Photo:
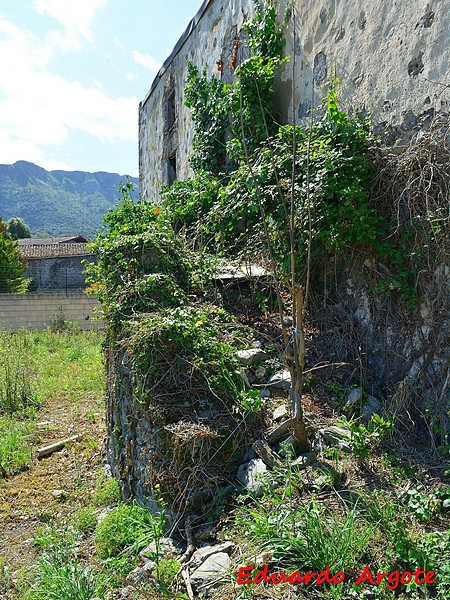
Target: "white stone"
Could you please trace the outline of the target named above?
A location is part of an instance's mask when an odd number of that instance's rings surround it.
[[[274,421],[277,421],[288,417],[289,413],[287,407],[283,405],[278,407],[273,411],[273,415],[272,417]]]
[[[143,549],[140,553],[140,557],[144,559],[149,559],[154,560],[156,554],[157,552],[160,558],[166,556],[172,555],[173,556],[181,553],[182,549],[180,545],[176,543],[170,538],[166,537],[161,537],[158,542],[153,541]]]
[[[268,356],[264,351],[258,348],[249,348],[251,349],[240,350],[237,352],[237,356],[242,365],[250,366],[255,364],[261,361],[266,359]]]
[[[279,389],[284,389],[288,390],[291,385],[291,376],[290,371],[286,370],[279,373],[277,373],[270,377],[269,382],[268,380],[267,386]]]
[[[264,476],[268,470],[266,465],[260,458],[255,458],[244,464],[239,467],[236,476],[239,481],[251,492],[258,498],[262,494],[264,487],[263,482]]]
[[[232,541],[227,541],[220,544],[212,545],[208,545],[197,549],[192,556],[189,562],[189,566],[191,570],[198,568],[211,555],[219,553],[224,552],[228,554],[232,551],[235,545]]]
[[[360,388],[355,388],[350,391],[347,395],[345,404],[345,408],[352,408],[357,402],[361,400],[362,393]]]
[[[319,430],[318,435],[319,438],[318,443],[319,447],[324,446],[335,447],[345,452],[352,453],[352,448],[350,444],[350,435],[348,431],[340,427],[336,426],[330,426],[330,427]]]
[[[191,584],[194,590],[199,593],[204,592],[212,588],[225,581],[229,578],[229,572],[231,565],[231,560],[228,554],[223,552],[213,554],[206,559],[205,562],[190,575]]]

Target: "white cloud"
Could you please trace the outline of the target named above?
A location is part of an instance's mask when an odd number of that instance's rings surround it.
[[[138,79],[138,76],[134,73],[127,73],[126,75],[126,79],[131,82],[132,82],[137,79]]]
[[[56,45],[65,49],[72,50],[80,50],[82,40],[93,41],[93,33],[91,27],[92,20],[96,11],[106,6],[107,0],[72,0],[68,2],[67,0],[34,0],[33,7],[41,14],[47,14],[59,22],[64,28],[64,34],[54,31],[49,35],[49,40]]]
[[[137,140],[139,98],[129,97],[111,97],[97,88],[84,85],[78,81],[70,81],[46,70],[55,49],[46,41],[38,40],[31,32],[17,27],[5,19],[0,18],[0,59],[2,66],[0,70],[0,163],[10,163],[19,160],[30,160],[48,168],[63,164],[47,160],[44,148],[62,145],[74,131],[84,132],[105,142],[132,141]],[[61,1],[41,0],[42,4],[55,5]]]
[[[135,50],[132,54],[134,62],[150,70],[150,71],[158,72],[161,66],[159,62],[154,58],[148,54],[145,54]]]
[[[114,38],[113,42],[115,47],[116,47],[122,50],[125,50],[125,46],[123,42],[117,38]]]

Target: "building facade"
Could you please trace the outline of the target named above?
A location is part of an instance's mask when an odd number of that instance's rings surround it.
[[[450,0],[399,0],[395,2],[355,0],[293,0],[293,11],[287,21],[285,54],[291,57],[278,74],[275,101],[283,122],[306,120],[311,110],[320,106],[331,77],[339,77],[341,84],[340,96],[345,109],[363,111],[371,116],[375,131],[385,135],[390,145],[401,149],[404,139],[428,125],[436,113],[447,112],[450,99],[450,43]],[[205,0],[159,72],[139,109],[139,159],[141,196],[149,200],[157,198],[162,185],[189,177],[192,173],[189,164],[193,133],[190,109],[184,105],[183,93],[189,61],[212,76],[231,81],[234,76],[229,66],[232,55],[237,52],[237,65],[247,57],[242,25],[254,10],[254,0]],[[277,0],[281,21],[286,11],[285,0]],[[224,66],[221,71],[217,70],[217,60]]]

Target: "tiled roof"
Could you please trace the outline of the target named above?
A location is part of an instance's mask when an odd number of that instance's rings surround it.
[[[87,241],[83,236],[79,235],[73,235],[69,236],[65,236],[42,238],[26,238],[18,240],[19,246],[20,247],[32,245],[35,246],[53,245],[58,244],[81,243],[86,243]]]
[[[80,255],[89,255],[93,254],[87,249],[87,243],[52,243],[50,244],[28,244],[20,246],[20,254],[22,258],[27,259],[53,257],[58,257]]]

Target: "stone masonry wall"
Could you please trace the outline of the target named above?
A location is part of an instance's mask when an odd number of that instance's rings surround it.
[[[28,267],[25,277],[32,278],[34,288],[38,290],[45,289],[74,290],[80,290],[86,287],[84,274],[85,266],[82,262],[87,259],[91,262],[96,260],[91,254],[75,256],[32,258],[26,259]]]
[[[450,25],[450,0],[401,0],[394,2],[355,0],[294,0],[295,19],[287,21],[285,54],[292,57],[278,75],[276,100],[282,122],[305,119],[311,109],[319,107],[332,75],[341,80],[341,99],[346,107],[362,110],[372,115],[375,131],[385,135],[389,143],[401,146],[403,142],[399,138],[407,138],[415,130],[428,125],[435,112],[447,112],[450,95],[449,79],[450,47],[448,40]],[[229,64],[236,37],[241,30],[244,19],[254,10],[252,0],[213,0],[203,5],[204,11],[196,26],[159,75],[158,80],[140,106],[139,121],[139,150],[141,195],[148,199],[155,198],[162,184],[169,182],[170,170],[175,164],[177,178],[184,179],[190,175],[189,156],[191,152],[192,132],[190,109],[184,106],[183,92],[189,60],[212,75],[229,80],[233,77]],[[216,62],[220,58],[225,66],[220,74],[216,69]],[[245,49],[241,45],[237,60],[245,59]],[[280,18],[285,10],[284,0],[279,0]],[[292,84],[294,92],[292,105]]]

